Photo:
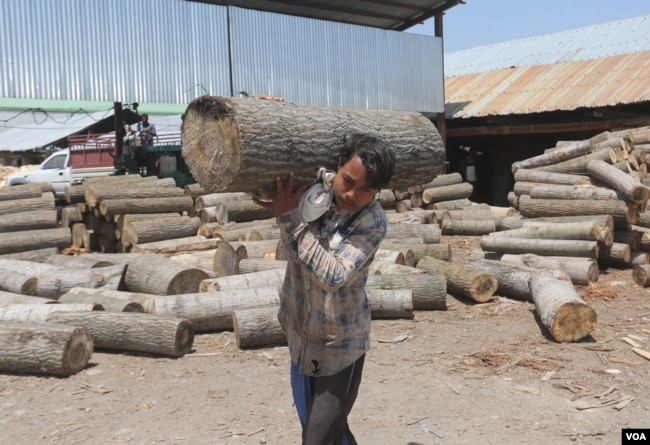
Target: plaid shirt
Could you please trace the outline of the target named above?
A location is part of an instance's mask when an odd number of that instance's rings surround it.
[[[384,211],[374,199],[359,212],[341,212],[331,209],[321,218],[309,224],[304,222],[298,209],[287,212],[277,219],[284,247],[288,251],[289,259],[281,296],[281,304],[278,317],[287,337],[291,358],[303,374],[313,376],[325,376],[332,375],[346,368],[369,350],[371,313],[365,290],[369,267],[386,232],[387,222]],[[349,218],[355,218],[337,247],[335,239],[337,231]]]

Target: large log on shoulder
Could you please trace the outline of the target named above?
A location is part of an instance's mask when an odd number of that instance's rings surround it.
[[[205,95],[192,101],[186,109],[181,127],[183,157],[193,176],[205,189],[214,192],[256,192],[259,186],[274,190],[273,174],[285,175],[294,170],[296,184],[307,184],[313,182],[320,167],[336,170],[339,150],[347,136],[354,133],[370,134],[385,139],[395,153],[396,171],[388,188],[404,189],[413,184],[429,182],[444,170],[445,149],[441,137],[432,122],[419,113],[353,109],[271,101],[218,97]]]
[[[560,342],[569,342],[578,341],[584,338],[596,327],[597,315],[595,311],[579,297],[573,285],[570,281],[563,280],[543,274],[539,274],[532,277],[529,284],[536,310],[542,323],[549,331],[554,340]]]
[[[28,323],[12,321],[0,321],[0,357],[0,372],[8,372],[67,376],[75,374],[83,369],[87,364],[94,350],[93,337],[89,330],[85,328],[49,323]]]

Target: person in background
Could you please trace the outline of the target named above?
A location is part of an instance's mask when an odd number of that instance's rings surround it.
[[[291,358],[290,373],[293,398],[302,428],[302,444],[336,445],[357,443],[348,425],[348,417],[359,391],[366,352],[370,349],[371,313],[365,290],[370,265],[387,230],[386,215],[374,197],[380,189],[388,184],[395,170],[395,156],[385,141],[369,135],[354,135],[347,138],[340,151],[338,171],[331,174],[332,206],[311,222],[301,207],[305,186],[294,191],[293,172],[285,184],[279,176],[275,176],[276,193],[261,189],[253,200],[262,206],[272,209],[281,231],[282,243],[289,256],[278,317],[287,338]]]
[[[144,166],[147,171],[142,173],[146,175],[154,174],[155,166],[145,165],[145,154],[153,148],[154,138],[157,140],[158,137],[155,125],[149,122],[147,113],[141,115],[141,120],[137,125],[137,134],[135,155],[138,160],[138,169],[141,170]]]

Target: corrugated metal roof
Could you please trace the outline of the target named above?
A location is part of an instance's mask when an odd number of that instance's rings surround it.
[[[568,31],[520,39],[453,52],[445,53],[444,57],[445,69],[445,77],[453,77],[532,65],[544,65],[574,61],[589,60],[650,50],[650,15],[580,28]]]
[[[392,0],[388,1],[368,0],[189,0],[224,5],[236,6],[244,8],[295,16],[366,26],[399,31],[407,29],[415,25],[464,2],[464,0]]]
[[[484,117],[494,115],[527,114],[551,111],[569,111],[584,107],[593,108],[650,101],[650,16],[646,16],[578,30],[521,40],[483,47],[484,51],[496,58],[488,63],[489,58],[478,48],[459,52],[463,57],[450,58],[455,64],[466,58],[472,69],[464,69],[460,66],[445,66],[445,97],[447,118]],[[607,46],[608,39],[600,40],[600,46],[593,44],[593,38],[611,35],[612,39]],[[491,68],[476,72],[479,66]],[[610,34],[600,32],[606,27]],[[626,46],[623,41],[633,42]],[[517,52],[522,54],[515,58]],[[453,75],[449,73],[466,73]],[[643,31],[643,35],[635,35]]]

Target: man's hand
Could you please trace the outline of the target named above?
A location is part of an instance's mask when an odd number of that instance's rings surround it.
[[[275,176],[276,188],[276,193],[272,193],[262,188],[257,189],[259,197],[253,197],[253,201],[260,206],[268,208],[272,210],[273,214],[277,217],[297,207],[301,197],[307,186],[303,186],[293,192],[294,184],[294,174],[291,172],[285,185],[279,175]]]

